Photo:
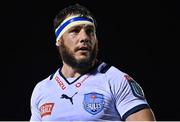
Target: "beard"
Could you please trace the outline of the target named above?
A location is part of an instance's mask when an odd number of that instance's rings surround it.
[[[86,58],[80,59],[77,60],[73,54],[73,52],[66,46],[65,45],[63,41],[62,40],[61,46],[60,44],[59,50],[61,57],[61,58],[65,63],[74,68],[81,70],[85,69],[89,69],[92,68],[97,57],[98,51],[98,44],[96,43],[94,47],[94,48],[89,50],[90,52],[90,53]]]

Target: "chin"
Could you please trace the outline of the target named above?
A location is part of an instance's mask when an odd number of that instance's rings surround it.
[[[75,59],[78,61],[86,61],[90,59],[90,56],[88,55],[83,55],[79,56]]]
[[[76,63],[82,63],[89,62],[89,59],[87,58],[83,58],[75,60],[78,62]]]

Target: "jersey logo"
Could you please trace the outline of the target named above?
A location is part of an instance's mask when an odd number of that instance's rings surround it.
[[[91,114],[95,115],[96,114],[102,111],[104,107],[104,96],[105,95],[94,92],[90,92],[92,93],[84,94],[84,99],[83,103],[84,105],[84,109]]]
[[[52,110],[54,105],[54,103],[47,103],[43,104],[40,108],[40,110],[41,118],[47,115],[51,115]]]
[[[72,104],[73,104],[73,99],[74,95],[75,95],[79,92],[77,92],[71,97],[70,97],[65,94],[63,94],[62,93],[61,98],[69,99]]]
[[[62,90],[66,89],[66,87],[63,82],[62,82],[58,76],[56,76],[55,79]]]
[[[145,99],[144,93],[143,90],[139,84],[132,78],[128,75],[125,75],[125,77],[130,85],[131,88],[134,95],[135,96],[141,99]]]

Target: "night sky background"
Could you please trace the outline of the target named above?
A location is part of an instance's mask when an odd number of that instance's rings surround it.
[[[53,0],[49,1],[21,0],[9,1],[7,0],[0,4],[0,19],[0,29],[1,39],[0,43],[1,61],[0,100],[0,120],[15,120],[29,120],[30,116],[30,99],[33,88],[39,81],[47,77],[61,66],[61,62],[55,44],[55,35],[53,29],[53,20],[55,16],[62,8],[75,3],[79,3],[86,6],[91,11],[92,11],[98,22],[97,34],[99,41],[99,47],[100,49],[98,57],[105,62],[115,66],[121,70],[127,73],[137,81],[142,87],[149,103],[154,112],[157,120],[162,121],[168,120],[172,121],[176,120],[180,120],[180,87],[179,83],[180,69],[179,67],[180,47],[178,43],[180,40],[179,31],[180,33],[180,1],[174,1],[169,2],[161,1],[142,1],[128,0],[122,1],[78,0]]]

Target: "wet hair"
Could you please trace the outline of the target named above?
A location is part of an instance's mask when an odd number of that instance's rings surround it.
[[[88,16],[92,17],[92,18],[94,21],[95,26],[97,27],[97,23],[94,16],[93,15],[86,7],[81,5],[77,3],[73,5],[71,5],[61,10],[55,17],[53,23],[54,27],[54,31],[68,16],[73,15],[78,15],[78,14],[83,17],[90,17]]]

